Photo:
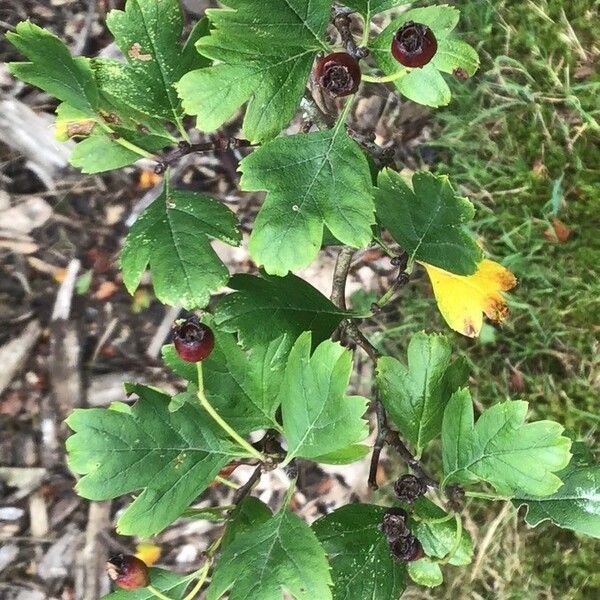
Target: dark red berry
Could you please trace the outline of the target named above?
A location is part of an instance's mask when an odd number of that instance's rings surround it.
[[[461,81],[465,81],[469,79],[469,75],[467,71],[464,69],[459,67],[453,70],[453,75],[458,79]]]
[[[435,54],[438,46],[436,38],[431,29],[425,25],[409,21],[397,30],[392,41],[391,50],[392,54],[397,61],[406,67],[413,68],[423,67],[431,61]]]
[[[173,340],[176,351],[180,358],[185,361],[195,363],[203,360],[209,356],[213,349],[214,345],[214,335],[211,329],[206,325],[200,322],[194,315],[176,326],[173,333]]]
[[[410,536],[410,532],[406,525],[408,514],[401,508],[392,507],[384,515],[380,528],[390,543],[395,541],[402,537]]]
[[[423,557],[424,553],[421,545],[417,538],[411,534],[407,536],[398,538],[398,539],[390,543],[389,546],[392,556],[399,562],[408,562],[415,561]]]
[[[106,564],[107,573],[112,581],[120,588],[127,590],[132,590],[142,588],[148,586],[150,582],[148,566],[142,560],[132,555],[117,554],[111,557]]]
[[[427,489],[427,485],[420,479],[416,476],[411,474],[404,474],[394,483],[394,491],[398,499],[404,502],[411,503],[426,493]]]
[[[318,60],[315,69],[315,76],[317,83],[333,97],[347,96],[356,92],[359,86],[361,78],[361,72],[359,64],[353,57],[346,53],[342,52],[337,52],[328,55]]]

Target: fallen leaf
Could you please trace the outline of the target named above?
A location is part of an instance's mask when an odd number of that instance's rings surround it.
[[[55,278],[62,272],[62,279],[64,279],[64,269],[61,268],[46,262],[36,257],[32,256],[27,258],[29,266],[39,272],[50,275]]]
[[[564,243],[570,238],[572,231],[570,228],[557,218],[555,216],[552,220],[551,225],[545,230],[544,234],[544,238],[548,241],[554,243]]]
[[[430,278],[438,307],[440,311],[450,328],[468,337],[478,337],[483,323],[483,312],[490,320],[498,322],[504,320],[509,312],[506,301],[502,293],[511,289],[516,285],[516,279],[514,275],[501,265],[493,261],[485,259],[478,264],[477,272],[468,276],[457,275],[425,263],[421,263],[425,268]]]
[[[147,566],[151,566],[157,562],[161,556],[161,548],[157,545],[146,543],[141,543],[136,546],[135,556],[144,562]]]
[[[52,207],[44,200],[38,197],[31,197],[7,209],[0,211],[0,222],[2,225],[2,229],[7,235],[28,234],[33,230],[40,227],[45,224],[47,220],[51,218],[53,211]]]
[[[121,221],[125,212],[125,207],[121,205],[110,205],[105,208],[105,221],[107,226],[113,226]]]
[[[156,173],[153,170],[145,169],[139,173],[138,184],[138,189],[144,190],[147,189],[152,188],[159,184],[161,180],[161,176]]]
[[[524,392],[526,388],[525,380],[522,372],[515,368],[511,367],[510,383],[510,387],[513,392],[520,394]]]
[[[115,294],[119,289],[118,285],[111,281],[103,281],[99,286],[97,290],[94,294],[94,298],[97,300],[105,300],[109,298]]]
[[[66,269],[62,268],[56,271],[53,275],[53,279],[58,283],[62,283],[64,280],[66,276]]]

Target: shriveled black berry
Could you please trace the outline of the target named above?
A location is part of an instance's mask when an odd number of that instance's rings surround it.
[[[416,476],[411,474],[404,474],[394,483],[394,491],[398,499],[404,502],[411,503],[426,493],[427,489],[427,485],[420,479]]]
[[[395,559],[400,562],[409,562],[417,560],[423,557],[424,553],[421,545],[417,538],[411,534],[407,536],[399,538],[389,544],[390,552]]]
[[[401,537],[405,537],[411,534],[406,525],[408,514],[402,508],[392,507],[386,512],[380,525],[380,528],[390,543],[395,541]]]
[[[111,557],[106,564],[107,573],[116,586],[126,590],[132,590],[142,588],[148,586],[150,582],[148,566],[142,560],[132,555],[118,554]]]
[[[315,69],[315,76],[317,83],[333,97],[347,96],[356,92],[359,86],[361,78],[361,72],[359,64],[353,57],[346,53],[342,52],[337,52],[328,55],[318,60]]]
[[[447,504],[449,509],[455,512],[461,512],[464,507],[465,497],[465,493],[464,489],[460,486],[456,484],[447,485],[444,491],[448,501]]]
[[[203,360],[210,355],[214,346],[214,335],[211,329],[206,325],[200,322],[197,317],[193,316],[183,322],[176,325],[173,334],[173,340],[176,352],[183,361],[196,363]]]
[[[399,28],[395,34],[392,41],[391,50],[392,54],[397,61],[403,65],[410,68],[417,68],[422,67],[429,63],[437,52],[438,43],[432,30],[426,25],[409,21]]]

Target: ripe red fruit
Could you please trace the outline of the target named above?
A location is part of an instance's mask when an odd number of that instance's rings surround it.
[[[328,55],[318,60],[315,69],[315,78],[319,85],[328,92],[331,96],[338,97],[350,95],[356,92],[359,86],[361,79],[361,72],[359,64],[353,57],[346,53],[342,52],[337,52]]]
[[[195,317],[190,317],[182,323],[177,325],[174,330],[173,339],[175,349],[180,358],[185,361],[195,363],[203,360],[209,356],[213,349],[214,345],[214,335],[211,329],[206,325],[202,323]]]
[[[148,566],[140,559],[132,555],[117,554],[111,557],[106,564],[107,573],[117,587],[127,590],[132,590],[147,587],[150,582]]]
[[[397,30],[392,41],[391,50],[392,54],[397,61],[403,65],[410,68],[419,68],[424,66],[430,62],[436,53],[438,45],[434,34],[428,26],[410,21]]]

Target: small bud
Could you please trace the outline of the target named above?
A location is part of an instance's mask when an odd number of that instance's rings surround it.
[[[147,587],[150,582],[148,566],[140,559],[135,556],[131,555],[118,554],[110,558],[106,565],[107,572],[110,578],[117,587],[127,590],[132,590]]]
[[[408,515],[402,508],[392,507],[386,512],[380,525],[380,529],[384,534],[390,543],[395,541],[402,537],[410,536],[410,532],[406,526],[406,522]]]
[[[408,562],[415,561],[423,557],[424,553],[421,545],[417,538],[411,534],[407,536],[398,538],[389,545],[392,556],[399,562]]]
[[[411,503],[426,493],[427,489],[427,485],[420,479],[416,476],[411,474],[404,474],[394,483],[394,490],[398,499],[404,502]]]

